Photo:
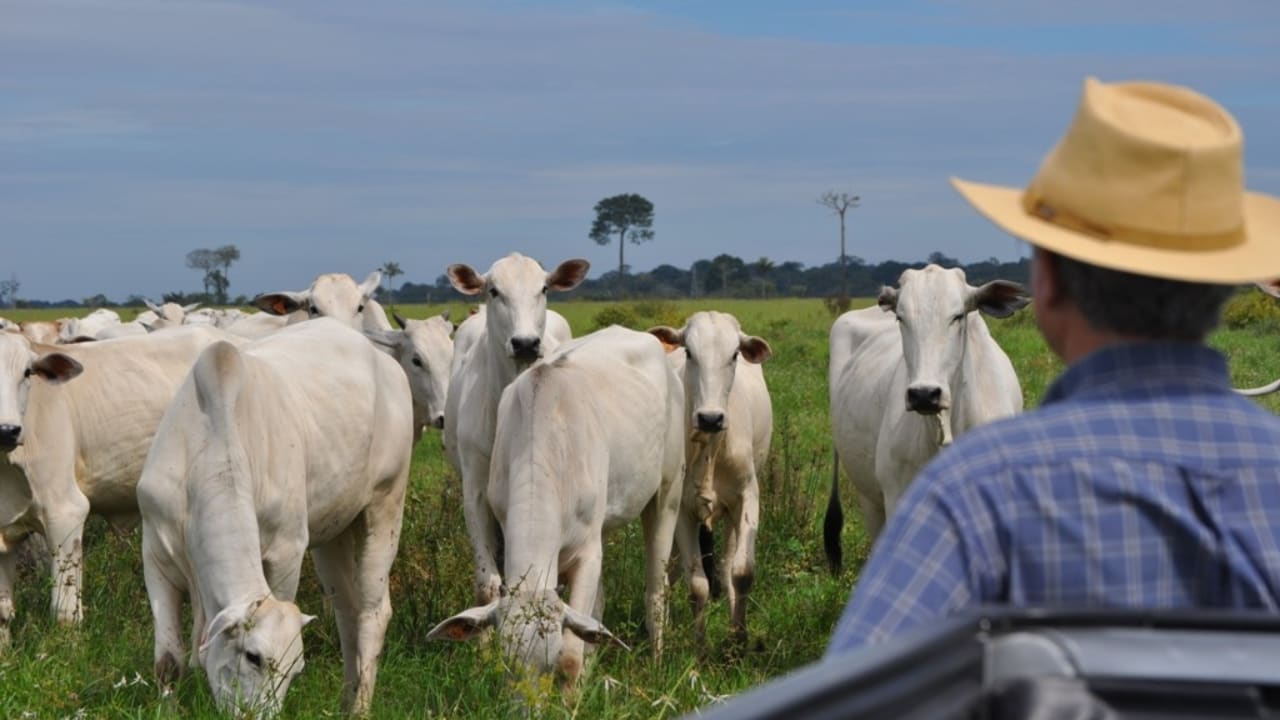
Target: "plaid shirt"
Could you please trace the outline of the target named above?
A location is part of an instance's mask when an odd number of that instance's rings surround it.
[[[1072,366],[1051,386],[1039,410],[974,429],[927,465],[914,480],[877,543],[829,644],[828,657],[861,645],[880,642],[912,626],[974,605],[1260,608],[1280,608],[1280,419],[1231,390],[1224,357],[1202,345],[1144,343],[1103,348]]]

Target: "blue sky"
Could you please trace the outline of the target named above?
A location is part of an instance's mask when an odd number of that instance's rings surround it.
[[[234,243],[243,257],[231,270],[233,294],[304,287],[321,272],[344,271],[359,277],[388,259],[403,265],[403,281],[430,282],[454,261],[483,268],[516,249],[551,266],[568,257],[587,257],[594,276],[616,267],[616,248],[588,240],[593,204],[607,195],[638,191],[656,204],[655,241],[627,248],[627,263],[640,270],[727,253],[822,265],[838,255],[838,223],[814,199],[829,188],[857,193],[864,203],[849,216],[849,252],[871,260],[922,258],[935,249],[966,260],[1016,257],[1019,245],[970,211],[945,182],[948,175],[1023,185],[1069,121],[1086,74],[1106,80],[1153,79],[1188,84],[1227,105],[1244,127],[1249,185],[1280,195],[1280,1],[1251,0],[895,1],[440,2],[288,0],[266,4],[194,0],[0,0],[0,277],[18,276],[23,297],[53,299],[200,289],[200,275],[182,264],[189,249]]]

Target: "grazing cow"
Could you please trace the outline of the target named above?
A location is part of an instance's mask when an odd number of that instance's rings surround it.
[[[359,285],[346,273],[329,273],[318,276],[307,290],[298,292],[284,291],[262,294],[253,298],[253,305],[270,314],[280,316],[288,316],[290,324],[317,317],[329,317],[359,330],[364,326],[366,306],[381,282],[381,272],[374,270]]]
[[[0,633],[6,634],[12,615],[13,546],[31,532],[43,534],[53,552],[52,610],[59,621],[73,623],[81,621],[81,540],[86,516],[91,510],[119,525],[130,525],[137,517],[135,489],[151,439],[165,409],[200,351],[226,334],[207,328],[191,328],[144,336],[62,346],[32,344],[19,334],[0,333]]]
[[[857,494],[868,535],[875,538],[916,472],[957,436],[978,425],[1021,412],[1023,394],[1008,355],[996,344],[978,311],[1003,319],[1030,301],[1024,287],[1000,279],[976,288],[969,285],[962,270],[930,265],[921,270],[909,269],[901,274],[898,289],[883,287],[876,307],[846,312],[835,322],[830,333],[829,389],[834,450]],[[840,570],[838,471],[834,471],[825,535],[828,559],[834,573]]]
[[[572,290],[584,279],[590,263],[581,259],[566,260],[549,274],[534,260],[515,252],[495,262],[484,276],[464,264],[453,264],[446,270],[454,287],[465,295],[488,294],[483,312],[463,324],[463,328],[478,322],[464,358],[453,360],[457,371],[451,376],[445,414],[444,440],[447,457],[462,479],[464,515],[475,558],[475,585],[478,604],[487,604],[496,598],[501,582],[496,558],[501,546],[497,523],[487,504],[486,493],[499,399],[503,389],[524,369],[561,342],[548,332],[547,292]]]
[[[449,384],[449,373],[454,353],[454,343],[450,336],[454,329],[447,312],[424,320],[405,319],[398,314],[393,315],[401,330],[365,330],[365,334],[376,344],[385,349],[398,361],[408,377],[413,399],[415,440],[420,439],[423,428],[428,425],[440,429],[444,428],[445,406]]]
[[[686,468],[682,505],[676,540],[689,583],[698,640],[705,640],[705,611],[710,589],[699,546],[699,524],[710,526],[718,517],[727,516],[728,530],[725,546],[728,596],[734,639],[745,641],[747,598],[754,580],[755,546],[759,520],[758,472],[768,458],[772,429],[772,405],[760,364],[773,355],[768,343],[759,337],[744,335],[735,316],[714,311],[693,313],[681,330],[661,326],[649,330],[668,347],[685,349],[668,353],[668,358],[683,382],[685,400]]]
[[[96,339],[98,334],[106,328],[121,324],[121,319],[115,311],[102,308],[98,308],[82,318],[73,317],[64,319],[59,327],[58,342],[63,343],[72,343]]]
[[[601,588],[603,535],[641,516],[646,546],[646,619],[655,655],[661,653],[665,609],[666,563],[670,556],[679,507],[684,455],[682,388],[659,343],[647,334],[613,326],[564,344],[554,354],[517,376],[501,396],[485,510],[495,516],[506,539],[503,592],[489,603],[462,612],[438,624],[428,637],[458,640],[474,637],[487,627],[496,627],[506,654],[534,673],[560,672],[568,684],[581,675],[584,642],[600,643],[613,637],[600,621],[604,609]],[[560,581],[567,586],[568,604],[555,592]]]
[[[184,593],[192,599],[192,641],[219,708],[272,715],[278,712],[290,682],[303,669],[301,628],[310,620],[294,603],[304,552],[310,548],[322,589],[334,606],[345,668],[344,706],[356,715],[367,712],[372,697],[378,660],[391,612],[388,577],[398,544],[412,445],[412,407],[405,372],[361,335],[337,320],[325,318],[298,324],[239,348],[229,343],[215,343],[200,356],[162,419],[136,491],[142,516],[145,581],[155,622],[155,662],[158,681],[168,685],[184,671],[186,662],[179,624]]]

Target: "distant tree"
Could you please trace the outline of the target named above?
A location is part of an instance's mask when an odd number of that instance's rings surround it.
[[[186,257],[186,267],[204,272],[202,279],[204,293],[212,298],[215,303],[223,305],[227,304],[227,292],[229,288],[229,266],[240,258],[240,252],[236,245],[226,245],[212,249],[200,248],[190,251]]]
[[[721,296],[728,296],[730,279],[739,275],[745,269],[746,265],[740,258],[727,254],[721,254],[712,259],[711,264],[720,278],[721,282]]]
[[[652,229],[654,207],[652,203],[640,195],[632,193],[617,195],[603,199],[594,206],[595,218],[589,236],[593,240],[600,245],[607,245],[612,241],[613,235],[617,236],[619,254],[617,284],[617,295],[621,298],[625,273],[624,254],[625,241],[629,240],[634,244],[652,240],[655,235]]]
[[[15,307],[17,302],[17,293],[21,285],[15,274],[11,274],[10,279],[2,281],[0,281],[0,307]]]
[[[83,298],[81,301],[81,306],[100,308],[111,306],[113,304],[104,294],[100,293],[93,296]]]
[[[767,295],[767,288],[770,282],[770,275],[776,264],[767,257],[762,256],[750,266],[760,290],[761,298]]]
[[[394,278],[404,274],[399,263],[394,261],[388,261],[383,264],[381,268],[384,278],[387,282],[387,287],[388,297],[392,297],[394,283],[393,282]]]
[[[841,283],[841,297],[848,297],[847,261],[846,254],[846,230],[845,217],[848,210],[859,207],[860,197],[842,192],[828,191],[818,198],[818,203],[830,209],[840,217],[840,261]]]

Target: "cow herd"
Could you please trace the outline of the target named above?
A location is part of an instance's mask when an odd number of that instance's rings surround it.
[[[586,260],[567,260],[549,272],[531,258],[512,252],[482,273],[465,264],[450,265],[446,274],[456,290],[483,303],[457,326],[446,315],[390,322],[372,296],[381,279],[377,271],[359,283],[345,274],[321,274],[306,291],[260,294],[255,314],[164,304],[125,324],[109,310],[59,322],[0,323],[0,645],[9,642],[18,546],[32,533],[45,537],[52,558],[52,613],[65,624],[81,621],[82,533],[90,511],[124,526],[141,520],[144,578],[154,621],[156,677],[167,687],[193,663],[201,666],[220,709],[271,717],[303,665],[303,628],[313,619],[294,603],[304,554],[310,550],[322,590],[333,601],[344,665],[344,707],[356,715],[368,711],[391,610],[389,577],[398,548],[413,446],[434,428],[462,485],[463,512],[474,558],[474,606],[438,622],[430,637],[459,641],[493,633],[513,664],[572,683],[581,676],[586,645],[620,642],[603,623],[602,553],[607,534],[639,518],[645,543],[645,620],[654,654],[662,651],[670,557],[675,550],[693,604],[696,636],[703,638],[712,580],[700,534],[717,521],[727,525],[723,570],[734,638],[745,639],[760,517],[759,473],[769,453],[774,418],[762,365],[774,352],[765,339],[745,333],[731,314],[697,311],[679,328],[660,326],[641,332],[613,326],[574,339],[564,318],[547,307],[548,294],[572,290],[587,276]],[[831,327],[829,376],[835,456],[853,482],[866,527],[874,537],[917,469],[968,428],[1021,411],[1022,394],[1011,364],[980,316],[1006,317],[1029,302],[1024,288],[1002,280],[971,287],[961,271],[931,267],[905,271],[897,288],[885,288],[876,307],[844,313]],[[833,481],[826,540],[833,567],[840,566],[838,483]],[[192,623],[185,643],[180,617],[189,600]]]

